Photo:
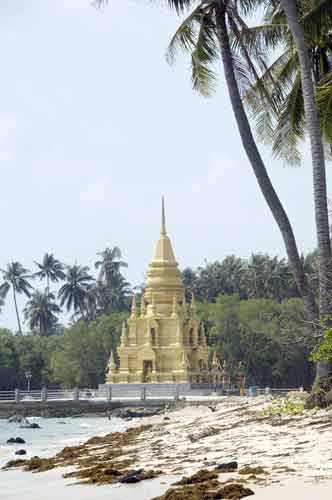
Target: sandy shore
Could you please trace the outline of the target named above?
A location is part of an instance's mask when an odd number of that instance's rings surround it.
[[[124,499],[147,500],[162,494],[180,477],[189,476],[203,469],[213,469],[220,463],[236,460],[240,466],[236,472],[218,474],[220,483],[241,481],[255,492],[257,500],[283,498],[287,500],[316,498],[322,500],[331,499],[332,473],[332,410],[314,410],[295,416],[266,412],[272,404],[263,397],[254,399],[238,398],[224,398],[215,406],[214,411],[204,406],[183,408],[170,412],[166,415],[140,419],[135,425],[153,425],[140,433],[133,444],[127,444],[124,450],[126,458],[132,460],[133,468],[162,470],[162,476],[133,485],[69,486],[74,481],[62,478],[62,469],[56,469],[46,472],[34,474],[17,470],[0,472],[1,498],[12,500],[35,500],[54,499],[103,500],[111,497],[116,500]],[[238,472],[246,466],[264,468],[264,473],[242,475]]]

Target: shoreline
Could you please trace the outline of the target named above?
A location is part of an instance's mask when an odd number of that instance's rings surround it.
[[[77,470],[87,469],[89,464],[81,461],[87,452],[94,461],[99,461],[101,471],[105,457],[112,455],[112,464],[121,466],[121,456],[125,456],[127,461],[122,470],[137,469],[161,471],[156,479],[148,479],[131,486],[128,492],[140,492],[139,496],[133,495],[124,497],[150,500],[152,492],[155,496],[165,493],[174,479],[191,476],[201,470],[213,470],[222,463],[236,460],[239,465],[239,470],[219,474],[218,479],[222,485],[231,482],[244,485],[254,491],[257,499],[280,497],[281,489],[285,499],[308,498],[304,492],[320,491],[320,499],[325,499],[325,492],[332,483],[332,462],[329,457],[332,441],[332,410],[306,410],[300,415],[267,414],[267,409],[276,403],[263,397],[253,399],[229,397],[212,408],[204,406],[194,406],[170,410],[167,414],[141,418],[130,422],[128,431],[122,432],[116,448],[115,435],[107,441],[106,437],[94,440],[76,456],[79,466],[71,462],[71,470],[75,466]],[[7,476],[11,474],[34,477],[36,482],[42,484],[41,477],[54,476],[61,488],[66,486],[68,480],[61,477],[59,466],[49,471],[32,474],[18,470],[0,473]],[[113,493],[127,487],[115,483],[111,485],[94,487],[83,485],[79,487],[80,494],[77,498],[85,498],[82,488],[94,488],[101,494],[104,490]],[[256,473],[240,474],[245,467],[256,468]],[[72,483],[79,476],[74,473]],[[90,479],[85,471],[83,477]],[[101,475],[101,485],[105,478]],[[265,472],[258,472],[260,467]],[[95,500],[103,497],[98,495]]]
[[[73,401],[69,400],[63,401],[48,401],[44,402],[34,401],[27,401],[18,403],[12,402],[8,403],[0,402],[0,420],[6,420],[16,413],[26,417],[61,418],[80,416],[99,416],[104,417],[116,410],[123,408],[140,408],[161,409],[168,405],[173,406],[175,401],[159,399],[161,400],[154,400],[142,401],[138,400],[126,401],[101,401],[95,400]]]

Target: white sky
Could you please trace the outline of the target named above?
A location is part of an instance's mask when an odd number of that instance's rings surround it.
[[[160,0],[158,5],[150,0],[110,0],[110,7],[100,12],[91,7],[89,0],[0,0],[0,34],[1,60],[0,135],[1,223],[0,267],[13,260],[20,260],[26,267],[33,268],[33,260],[40,260],[46,251],[67,262],[93,265],[96,252],[108,246],[119,245],[128,264],[127,278],[133,285],[141,283],[159,231],[161,195],[165,193],[168,229],[181,267],[201,265],[206,260],[221,259],[231,253],[244,257],[258,251],[284,256],[284,249],[280,235],[260,193],[241,145],[223,81],[215,98],[206,101],[191,90],[187,60],[181,57],[173,69],[167,65],[164,56],[167,43],[178,23],[176,16],[170,13]],[[286,168],[279,162],[273,161],[266,148],[263,153],[273,180],[291,218],[301,251],[307,252],[315,247],[311,171],[309,158],[302,168]],[[10,297],[0,319],[1,326],[16,328],[13,304]]]

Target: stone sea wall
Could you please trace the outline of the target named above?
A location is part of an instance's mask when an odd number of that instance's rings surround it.
[[[0,419],[6,419],[15,414],[19,414],[27,417],[32,416],[36,416],[62,418],[74,416],[93,415],[105,415],[112,414],[116,409],[127,408],[139,408],[154,409],[163,408],[167,405],[173,404],[168,400],[129,401],[122,402],[92,401],[71,401],[48,401],[44,402],[34,401],[26,401],[17,403],[13,402],[7,403],[0,402]]]

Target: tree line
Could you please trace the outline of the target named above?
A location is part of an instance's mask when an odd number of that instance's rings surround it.
[[[242,299],[272,299],[280,303],[286,299],[301,297],[289,263],[285,258],[271,257],[267,254],[255,253],[248,260],[232,255],[228,256],[221,261],[207,262],[196,269],[189,268],[183,269],[182,276],[188,300],[193,292],[200,302],[214,302],[219,295],[228,295],[237,294]],[[313,251],[305,256],[301,256],[306,277],[311,284],[315,294],[318,295],[318,258],[317,251]]]
[[[122,321],[128,316],[130,298],[134,289],[126,283],[124,296],[122,285],[121,268],[126,265],[122,260],[120,248],[115,251],[108,249],[100,254],[95,266],[99,273],[96,279],[89,274],[88,268],[76,265],[66,267],[50,254],[46,254],[42,263],[37,263],[36,278],[46,285],[44,291],[32,289],[29,271],[25,270],[11,286],[18,293],[18,284],[31,294],[24,311],[30,330],[21,336],[5,329],[0,329],[0,390],[11,390],[17,387],[25,388],[25,372],[32,372],[32,388],[49,387],[95,387],[104,382],[106,366],[111,352],[116,352],[120,337]],[[306,319],[304,306],[286,260],[264,254],[253,254],[248,260],[231,255],[219,262],[208,263],[195,269],[188,268],[183,270],[182,275],[186,294],[189,298],[193,292],[197,299],[199,316],[204,323],[211,357],[215,350],[221,362],[226,361],[232,373],[241,361],[248,383],[278,387],[309,386],[313,376],[313,366],[308,360],[313,347],[313,341]],[[317,253],[313,252],[302,258],[310,281],[317,282]],[[63,305],[74,313],[69,326],[65,327],[59,322],[59,313]],[[59,286],[57,303],[50,289],[57,282]],[[102,301],[94,291],[98,287],[105,294]],[[45,301],[36,301],[38,295]],[[62,303],[65,291],[66,301]]]
[[[83,319],[87,321],[91,321],[102,315],[128,310],[130,302],[131,289],[121,272],[121,268],[128,266],[122,259],[121,250],[115,246],[98,253],[98,259],[95,263],[95,268],[98,272],[96,279],[90,272],[89,267],[76,264],[72,265],[67,265],[56,259],[52,253],[46,253],[41,263],[35,261],[36,271],[32,272],[17,261],[7,264],[6,269],[0,269],[3,281],[0,286],[0,298],[2,308],[10,291],[12,292],[18,327],[18,333],[22,335],[21,317],[17,302],[17,295],[24,295],[28,299],[23,312],[25,318],[31,331],[36,332],[43,336],[53,334],[59,325],[59,316],[63,310],[71,312],[73,320]],[[57,294],[50,289],[51,284],[61,284]],[[42,288],[37,288],[32,285],[37,281],[46,285]]]
[[[232,295],[219,295],[215,302],[197,303],[199,317],[204,322],[211,360],[214,350],[222,364],[226,361],[229,372],[235,374],[240,361],[247,379],[247,384],[256,384],[262,387],[310,387],[313,379],[313,364],[308,361],[313,347],[312,337],[306,323],[303,301],[299,298],[287,299],[280,303],[272,299],[253,299],[241,300],[237,294]],[[104,382],[107,363],[111,352],[115,352],[120,340],[122,321],[127,317],[127,313],[114,313],[108,316],[103,315],[88,323],[81,319],[66,328],[62,327],[49,336],[41,336],[37,334],[15,335],[7,329],[0,329],[0,390],[12,390],[17,387],[22,389],[26,388],[25,372],[32,372],[31,387],[39,390],[42,386],[71,388],[76,386],[93,388]]]
[[[88,266],[63,264],[50,253],[46,253],[41,263],[35,262],[37,270],[33,273],[18,262],[10,262],[5,269],[0,269],[3,279],[0,285],[0,295],[2,308],[11,290],[18,326],[18,333],[22,334],[21,316],[17,302],[17,295],[21,294],[27,297],[27,302],[23,311],[29,330],[43,336],[51,335],[60,327],[59,318],[63,310],[72,313],[71,321],[82,319],[88,323],[101,316],[119,312],[129,311],[131,298],[134,291],[139,295],[144,292],[144,285],[133,289],[121,272],[121,268],[129,266],[122,259],[122,251],[116,246],[98,253],[98,259],[95,263],[95,268],[98,272],[97,278],[93,277]],[[300,294],[288,263],[285,258],[271,257],[266,254],[256,253],[246,260],[231,254],[221,261],[207,262],[196,269],[186,268],[181,272],[186,295],[188,302],[193,292],[199,302],[214,302],[219,295],[228,295],[237,294],[242,299],[272,299],[278,302],[291,298],[300,298]],[[315,251],[302,258],[308,280],[318,294],[318,253]],[[50,287],[56,283],[59,289],[56,294]],[[33,287],[37,280],[44,288]]]

